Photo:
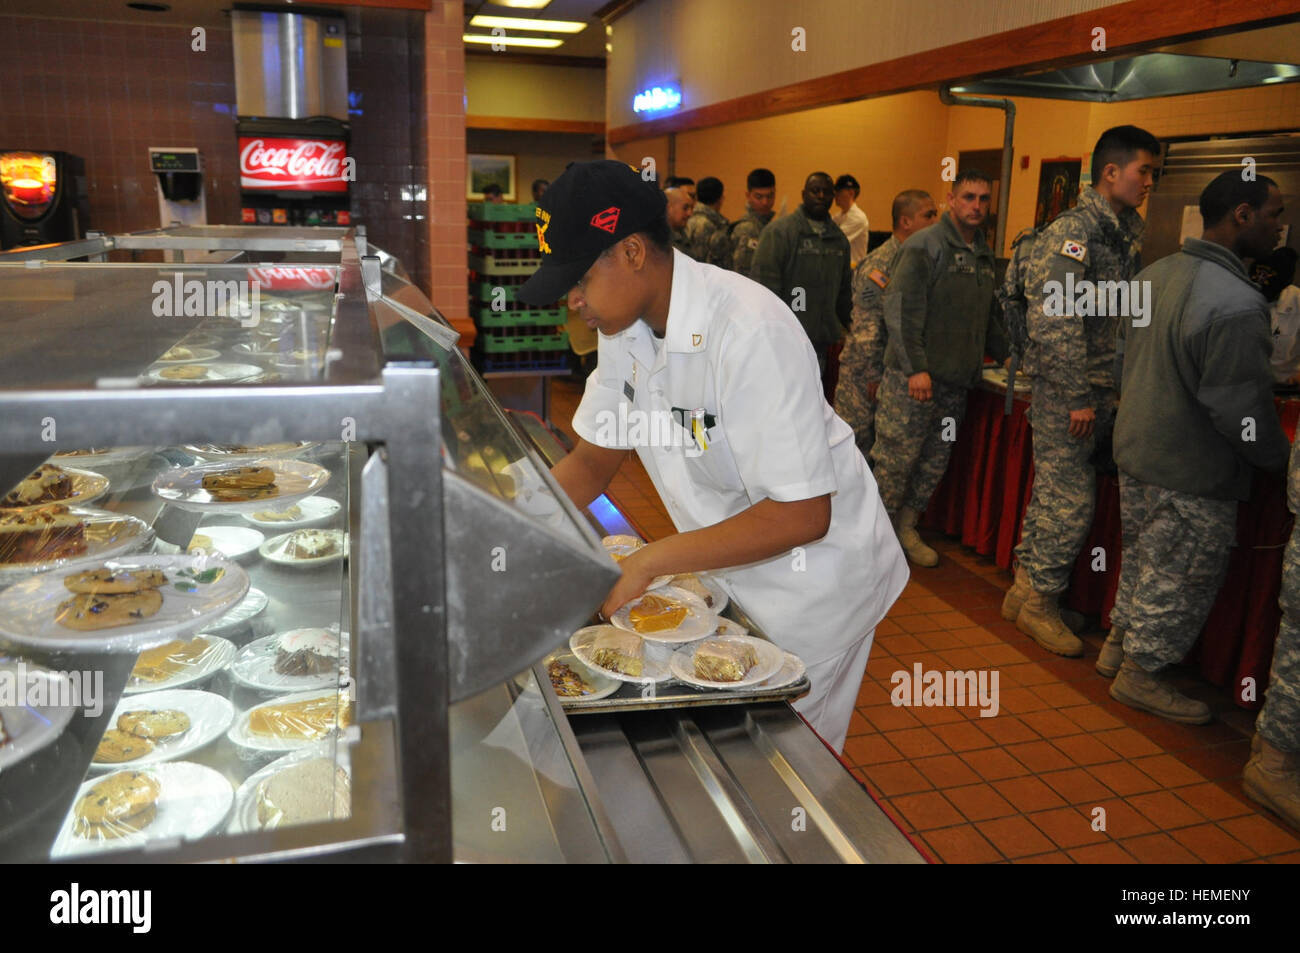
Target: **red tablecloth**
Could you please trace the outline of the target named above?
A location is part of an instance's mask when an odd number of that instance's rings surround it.
[[[1230,691],[1239,706],[1256,711],[1262,704],[1280,618],[1278,603],[1283,553],[1293,521],[1286,505],[1284,478],[1257,473],[1251,499],[1238,508],[1238,538],[1223,587],[1191,656],[1207,679]],[[931,501],[922,524],[961,538],[962,542],[1009,570],[1031,493],[1033,476],[1031,429],[1026,418],[1027,400],[1016,399],[1011,416],[1003,416],[1005,393],[977,387],[970,392],[966,419],[955,445],[949,469]],[[1080,611],[1101,617],[1103,626],[1108,626],[1120,569],[1120,518],[1117,479],[1103,476],[1098,479],[1096,516],[1074,570],[1067,604]],[[1278,401],[1279,414],[1288,436],[1293,440],[1300,411],[1300,400]],[[1254,699],[1243,701],[1240,695],[1243,678],[1255,679]],[[1104,557],[1093,556],[1099,546]]]

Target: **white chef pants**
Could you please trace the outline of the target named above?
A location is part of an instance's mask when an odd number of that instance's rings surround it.
[[[874,629],[843,652],[806,668],[811,685],[809,693],[794,703],[793,708],[800,713],[823,740],[837,753],[842,752],[874,639]]]

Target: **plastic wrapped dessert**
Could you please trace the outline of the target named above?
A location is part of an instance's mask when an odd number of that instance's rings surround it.
[[[195,665],[210,649],[209,641],[200,635],[192,640],[174,640],[158,647],[141,652],[130,675],[131,681],[137,683],[150,683],[161,682]]]
[[[314,758],[287,767],[259,782],[256,795],[258,824],[264,829],[343,818],[350,814],[350,781],[346,772],[327,758]]]
[[[84,554],[87,549],[84,520],[63,504],[47,504],[20,511],[0,512],[0,564],[36,562],[69,558]]]
[[[643,633],[664,631],[674,629],[681,625],[687,614],[687,608],[674,600],[661,596],[651,594],[645,596],[629,610],[629,621],[637,632]]]
[[[620,630],[609,630],[598,635],[590,647],[590,660],[600,667],[634,677],[642,677],[644,662],[644,642],[636,634]]]
[[[281,635],[276,644],[276,659],[273,667],[276,674],[283,675],[318,675],[335,671],[339,668],[340,637],[329,629],[295,629]]]
[[[710,639],[701,643],[696,647],[694,655],[694,672],[697,678],[707,681],[721,682],[740,681],[758,663],[757,654],[753,646],[742,642],[714,640]]]
[[[278,490],[275,484],[276,476],[274,471],[268,467],[247,466],[230,468],[202,476],[201,484],[203,489],[207,490],[214,500],[225,502],[240,502],[278,495]]]
[[[349,700],[343,699],[341,708],[338,696],[331,695],[291,702],[271,703],[255,709],[249,713],[247,728],[249,735],[286,740],[317,740],[325,737],[335,730],[351,724],[351,705]]]
[[[73,493],[72,477],[60,467],[48,463],[42,465],[22,481],[0,500],[0,507],[24,507],[68,499]]]
[[[139,832],[150,825],[156,819],[156,803],[161,792],[159,782],[149,775],[138,771],[122,771],[109,775],[98,782],[74,804],[73,833],[78,837],[93,840],[115,839]]]

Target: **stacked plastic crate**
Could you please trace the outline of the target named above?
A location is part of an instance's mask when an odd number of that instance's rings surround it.
[[[562,301],[538,309],[517,301],[516,291],[541,264],[536,228],[535,205],[469,203],[469,229],[470,309],[479,330],[474,354],[482,372],[517,372],[567,370],[569,359],[569,340],[565,326],[567,314]]]

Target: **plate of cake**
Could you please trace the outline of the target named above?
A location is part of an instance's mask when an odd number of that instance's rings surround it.
[[[260,554],[269,561],[278,564],[303,568],[317,566],[343,559],[349,552],[348,534],[339,530],[302,529],[268,539],[259,549]]]
[[[332,628],[298,628],[255,640],[240,650],[230,669],[231,677],[240,685],[258,690],[283,693],[327,688],[338,684],[341,667],[346,667],[349,649],[349,636]]]
[[[19,510],[0,511],[0,587],[37,572],[60,568],[70,568],[96,563],[106,558],[147,548],[154,538],[152,530],[142,521],[132,516],[84,507],[72,507],[58,502]]]
[[[242,514],[243,518],[258,527],[269,528],[277,527],[286,529],[310,527],[329,521],[340,511],[342,505],[337,501],[326,497],[314,496],[303,499],[288,507],[278,509],[269,506],[264,509]]]
[[[52,503],[63,503],[69,505],[85,505],[99,498],[109,489],[110,481],[100,474],[84,470],[45,463],[0,498],[0,509],[18,509],[45,505]]]
[[[779,672],[785,663],[785,652],[769,642],[748,636],[722,636],[709,638],[678,649],[672,656],[670,666],[673,675],[685,683],[704,688],[734,689],[756,686]]]
[[[114,557],[93,567],[70,572],[57,570],[36,575],[0,591],[0,634],[19,644],[54,650],[136,652],[201,629],[205,623],[221,617],[244,596],[249,587],[249,576],[237,563],[204,555],[138,555]]]
[[[0,699],[0,772],[39,751],[57,739],[80,708],[72,704],[60,704],[74,698],[71,677],[66,672],[50,671],[30,663],[6,661],[0,663],[0,678],[15,689],[8,698]]]
[[[650,641],[674,644],[689,642],[706,637],[715,631],[718,623],[717,616],[706,607],[702,600],[681,588],[667,587],[644,595],[617,610],[610,620],[615,626],[635,633]]]
[[[353,704],[345,689],[289,694],[258,705],[238,715],[226,736],[236,746],[255,751],[290,751],[324,740],[352,724]]]
[[[188,762],[164,762],[144,768],[121,770],[88,781],[81,786],[52,849],[52,859],[107,850],[138,848],[150,840],[199,839],[214,831],[227,819],[235,794],[230,782],[215,769]]]
[[[168,503],[186,511],[246,513],[266,509],[271,505],[286,507],[317,492],[329,482],[329,472],[323,467],[294,459],[262,458],[244,465],[236,466],[209,465],[170,469],[160,474],[153,483],[153,493]]]
[[[226,668],[238,651],[231,641],[205,633],[188,640],[173,640],[140,653],[124,687],[123,694],[128,695],[172,689],[198,683]]]
[[[618,681],[639,684],[649,684],[667,681],[673,677],[670,667],[671,647],[647,642],[635,633],[609,625],[595,625],[578,630],[570,639],[569,645],[577,659],[593,671]]]
[[[351,810],[351,779],[346,746],[338,746],[342,764],[335,761],[336,747],[328,743],[319,743],[283,756],[251,775],[236,791],[235,806],[228,832],[234,834],[348,818]]]
[[[202,748],[219,738],[228,730],[235,715],[235,708],[228,699],[211,692],[180,689],[160,691],[122,699],[110,720],[110,726],[102,735],[92,759],[91,770],[100,771],[116,770],[173,760]]]

